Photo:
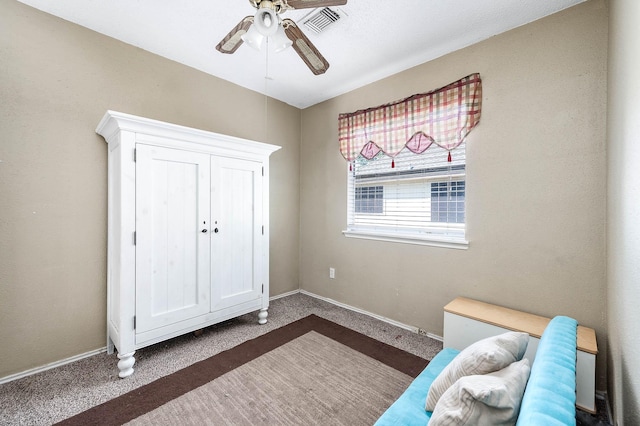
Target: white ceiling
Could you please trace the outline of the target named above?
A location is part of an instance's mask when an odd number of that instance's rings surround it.
[[[314,9],[291,10],[284,13],[283,18],[292,18],[331,65],[324,75],[314,76],[291,47],[282,53],[267,52],[264,46],[261,53],[244,44],[232,55],[219,53],[214,47],[243,17],[254,14],[255,10],[247,0],[191,0],[187,1],[147,0],[20,0],[21,2],[109,36],[255,91],[263,93],[299,108],[305,108],[409,68],[572,6],[587,0],[349,0],[345,6],[332,7],[344,16],[320,35],[308,31],[299,21]]]

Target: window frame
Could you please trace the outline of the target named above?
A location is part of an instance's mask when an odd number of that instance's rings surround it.
[[[429,186],[429,193],[433,183],[445,181],[450,183],[464,181],[465,206],[464,211],[464,222],[457,225],[453,222],[447,223],[443,221],[442,233],[438,232],[438,225],[423,228],[427,232],[386,229],[379,227],[355,226],[355,220],[352,216],[356,214],[356,188],[354,173],[351,165],[347,165],[347,227],[342,232],[345,237],[390,242],[460,249],[467,249],[469,244],[466,238],[467,207],[466,194],[467,187],[466,166],[466,157],[462,169],[449,170],[447,174],[439,175],[431,177],[425,176],[426,180],[425,184]],[[366,187],[384,186],[377,182],[365,182]],[[458,228],[462,231],[459,233],[445,234],[445,230],[450,230]],[[398,179],[388,179],[392,182],[400,182],[403,178]],[[363,213],[374,215],[372,213]]]

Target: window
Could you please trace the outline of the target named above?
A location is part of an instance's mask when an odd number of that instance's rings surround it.
[[[452,151],[452,162],[448,161],[448,151],[434,144],[421,154],[415,154],[405,148],[393,159],[381,152],[370,160],[361,156],[356,159],[348,173],[348,223],[345,235],[358,237],[425,244],[446,245],[465,245],[465,199],[466,191],[465,168],[465,142]]]
[[[355,212],[361,214],[383,214],[383,186],[364,186],[364,187],[355,187]]]
[[[444,182],[431,182],[431,222],[456,223],[464,223],[464,211],[465,181],[448,181]]]
[[[482,87],[480,73],[474,73],[438,89],[380,105],[338,115],[338,141],[341,155],[349,162],[348,187],[347,229],[343,232],[345,236],[459,248],[467,248],[465,232],[466,210],[465,139],[481,119]]]

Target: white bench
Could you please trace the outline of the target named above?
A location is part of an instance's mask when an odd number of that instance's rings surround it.
[[[539,340],[550,319],[548,318],[506,308],[462,297],[458,297],[444,307],[444,319],[443,346],[461,350],[473,343],[484,338],[510,331],[519,331],[527,333],[531,336],[525,357],[532,363],[538,346]],[[576,377],[576,406],[581,409],[596,414],[595,401],[595,372],[596,356],[598,352],[595,331],[589,328],[578,325]]]

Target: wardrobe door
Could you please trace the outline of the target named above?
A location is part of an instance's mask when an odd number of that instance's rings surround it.
[[[211,227],[209,222],[210,194],[210,155],[138,144],[137,148],[136,177],[136,334],[164,327],[167,333],[182,329],[180,322],[210,312],[210,242],[209,231]]]
[[[254,161],[221,157],[212,157],[211,163],[212,183],[211,215],[213,232],[211,236],[212,246],[211,258],[212,276],[212,290],[211,311],[217,311],[260,299],[262,295],[261,269],[262,265],[262,178],[262,163]]]

